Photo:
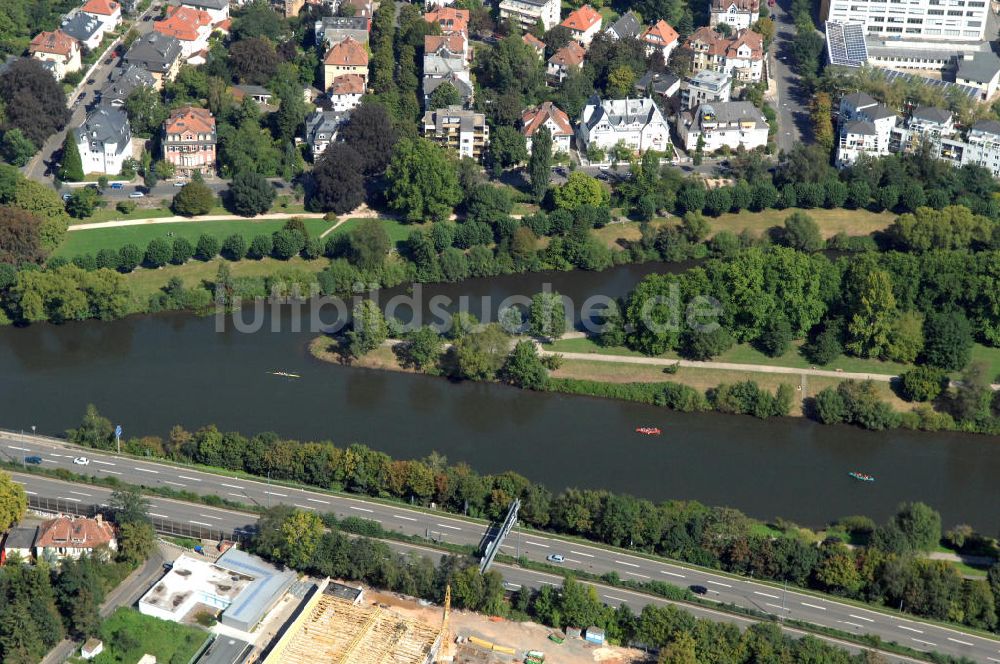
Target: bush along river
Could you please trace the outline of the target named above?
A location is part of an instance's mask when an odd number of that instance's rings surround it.
[[[0,427],[58,434],[77,425],[88,402],[123,426],[125,436],[165,435],[175,423],[192,429],[210,423],[249,434],[272,429],[286,437],[363,443],[398,458],[420,458],[435,450],[454,462],[465,461],[483,473],[514,470],[557,491],[568,486],[607,489],[653,499],[695,499],[711,505],[730,505],[761,519],[781,517],[816,526],[843,515],[862,514],[884,521],[901,501],[921,500],[940,510],[946,527],[963,521],[983,532],[995,532],[1000,522],[995,505],[1000,449],[994,436],[904,431],[871,432],[791,418],[763,421],[747,417],[702,413],[684,414],[642,404],[528,391],[475,382],[455,383],[427,376],[342,367],[315,360],[306,347],[316,334],[307,327],[293,331],[287,307],[272,316],[269,307],[259,332],[216,331],[216,318],[177,313],[110,321],[0,328]],[[470,296],[469,311],[481,315],[480,298],[490,294],[492,311],[504,297],[537,293],[546,284],[579,302],[596,293],[618,298],[649,272],[685,269],[683,264],[646,263],[619,267],[602,273],[566,273],[521,275],[422,288],[425,302],[434,295]],[[847,476],[854,469],[876,476],[876,483],[860,483]],[[660,426],[664,434],[653,438],[634,433],[635,427]],[[297,374],[300,378],[276,376],[275,371]]]

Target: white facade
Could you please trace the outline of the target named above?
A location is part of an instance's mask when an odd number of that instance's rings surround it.
[[[856,93],[842,97],[839,109],[839,134],[836,161],[837,167],[843,167],[855,162],[860,155],[883,156],[889,154],[892,131],[897,126],[898,118],[895,113],[866,94]]]
[[[582,112],[579,129],[580,145],[584,151],[593,145],[607,151],[621,142],[636,152],[644,152],[648,150],[667,151],[670,147],[669,127],[658,107],[651,98],[633,99],[601,100],[595,96],[589,99]]]
[[[91,174],[118,175],[121,171],[124,160],[133,157],[133,143],[131,131],[127,118],[122,110],[110,108],[100,107],[89,116],[84,124],[76,132],[77,145],[82,161],[84,173]]]
[[[103,32],[106,33],[114,30],[120,24],[122,16],[122,12],[120,3],[110,0],[98,0],[95,2],[87,2],[81,9],[82,12],[94,17],[102,23]]]
[[[693,152],[698,148],[699,138],[703,141],[702,150],[708,153],[727,147],[735,150],[741,146],[748,150],[765,147],[767,143],[769,128],[766,119],[760,111],[749,102],[729,102],[727,103],[705,104],[692,111],[679,114],[677,122],[677,130],[686,151]]]
[[[759,8],[744,6],[748,3],[742,3],[732,0],[728,2],[718,3],[714,2],[710,14],[710,25],[714,26],[720,23],[725,23],[731,26],[735,30],[749,28],[759,17]]]
[[[941,156],[956,166],[975,165],[988,169],[995,178],[1000,178],[1000,123],[990,120],[977,122],[969,131],[964,141],[945,139],[941,140]]]
[[[537,22],[541,21],[546,32],[559,24],[560,15],[560,0],[542,0],[538,1],[528,0],[502,0],[499,5],[501,19],[511,19],[521,26],[525,30],[529,30],[535,26]]]
[[[827,20],[843,22],[855,22],[864,24],[866,34],[878,37],[914,38],[927,40],[962,41],[983,41],[991,3],[987,0],[910,0],[905,4],[895,0],[888,2],[884,0],[830,0]]]

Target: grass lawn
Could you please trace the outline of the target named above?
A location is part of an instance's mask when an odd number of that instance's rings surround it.
[[[100,625],[100,637],[104,643],[104,652],[98,657],[99,661],[110,664],[134,664],[145,654],[154,655],[158,662],[174,662],[185,663],[191,661],[210,635],[204,630],[143,615],[131,608],[120,608]],[[70,661],[85,661],[77,657]]]
[[[431,223],[419,224],[406,224],[394,219],[384,218],[379,219],[383,224],[391,240],[397,245],[405,241],[414,230],[423,229],[430,229]],[[336,234],[348,232],[359,225],[366,218],[349,218],[333,233]]]
[[[113,206],[98,209],[92,216],[85,219],[73,219],[71,225],[83,225],[111,221],[134,219],[160,218],[174,216],[173,212],[167,209],[161,208],[137,208],[132,212],[128,214],[124,214],[120,212]]]
[[[784,210],[775,210],[771,209],[758,212],[727,213],[716,218],[706,216],[714,234],[722,230],[729,230],[737,234],[745,229],[756,234],[762,234],[772,227],[783,225],[785,219],[796,211],[804,212],[816,221],[824,238],[828,238],[842,232],[852,236],[863,236],[888,227],[897,216],[890,212],[875,213],[865,210],[833,209],[821,209],[799,210],[791,208]]]
[[[988,375],[993,382],[1000,382],[997,378],[1000,376],[1000,348],[989,347],[976,343],[973,347],[971,357],[971,362],[980,362],[985,363],[988,367]]]
[[[96,252],[103,248],[118,249],[131,242],[143,250],[153,238],[161,237],[171,241],[177,237],[185,237],[195,245],[200,234],[208,234],[223,240],[233,233],[241,233],[249,240],[259,234],[270,234],[284,226],[286,219],[256,221],[255,220],[201,221],[125,226],[109,228],[83,229],[70,232],[60,247],[56,250],[55,255],[70,258],[83,254]],[[333,224],[322,219],[302,219],[311,236],[317,236]]]

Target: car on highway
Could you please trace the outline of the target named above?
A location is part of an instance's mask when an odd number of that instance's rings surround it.
[[[555,563],[563,563],[565,559],[563,555],[559,554],[550,554],[546,559],[547,561]]]
[[[119,182],[115,182],[110,184],[110,188],[114,190],[120,190],[124,188],[124,184]]]
[[[42,458],[39,456],[29,456],[24,459],[25,463],[30,464],[38,465],[42,463]]]
[[[600,171],[606,171],[610,170],[610,166],[606,164],[603,164],[598,167]]]
[[[689,585],[689,590],[694,593],[700,595],[705,595],[709,592],[706,586],[700,585]]]
[[[73,459],[73,463],[79,465],[83,465],[85,466],[90,464],[90,460],[86,457],[81,456]]]
[[[174,187],[182,187],[186,186],[187,182],[185,181],[178,181],[173,184]]]
[[[141,198],[145,196],[146,195],[142,192],[138,191],[134,191],[130,193],[129,194],[129,198]]]

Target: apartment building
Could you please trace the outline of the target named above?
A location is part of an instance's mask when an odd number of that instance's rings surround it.
[[[829,6],[821,8],[822,19],[847,23],[863,23],[866,36],[958,42],[976,42],[984,40],[990,3],[985,0],[877,0],[829,0]]]
[[[710,26],[714,27],[721,23],[726,23],[735,30],[746,29],[750,28],[753,23],[757,21],[760,15],[760,0],[711,0],[710,17]]]
[[[578,146],[583,152],[595,145],[605,151],[623,143],[635,152],[644,152],[648,150],[665,151],[670,147],[669,127],[659,108],[651,98],[633,98],[602,100],[595,93],[587,102],[582,112],[579,125]]]
[[[704,70],[685,78],[680,88],[680,111],[690,110],[707,103],[729,102],[731,97],[731,78],[726,74],[708,70]]]
[[[444,108],[426,112],[423,117],[422,126],[422,135],[456,152],[459,157],[466,157],[481,161],[489,143],[489,127],[484,114],[465,109],[460,106],[451,106]]]
[[[531,29],[540,21],[546,32],[558,25],[560,16],[560,0],[502,0],[499,6],[501,20],[509,20],[513,21],[526,31]]]
[[[688,38],[687,45],[693,55],[693,70],[698,71],[706,69],[728,74],[735,80],[754,82],[761,81],[763,74],[764,51],[762,35],[749,30],[740,30],[727,37],[709,27],[701,27]]]
[[[689,152],[696,150],[701,139],[703,152],[709,153],[727,147],[734,150],[740,147],[749,150],[766,146],[769,128],[766,119],[758,108],[749,102],[738,101],[725,103],[703,104],[692,111],[686,111],[678,115],[677,130],[685,149]]]

